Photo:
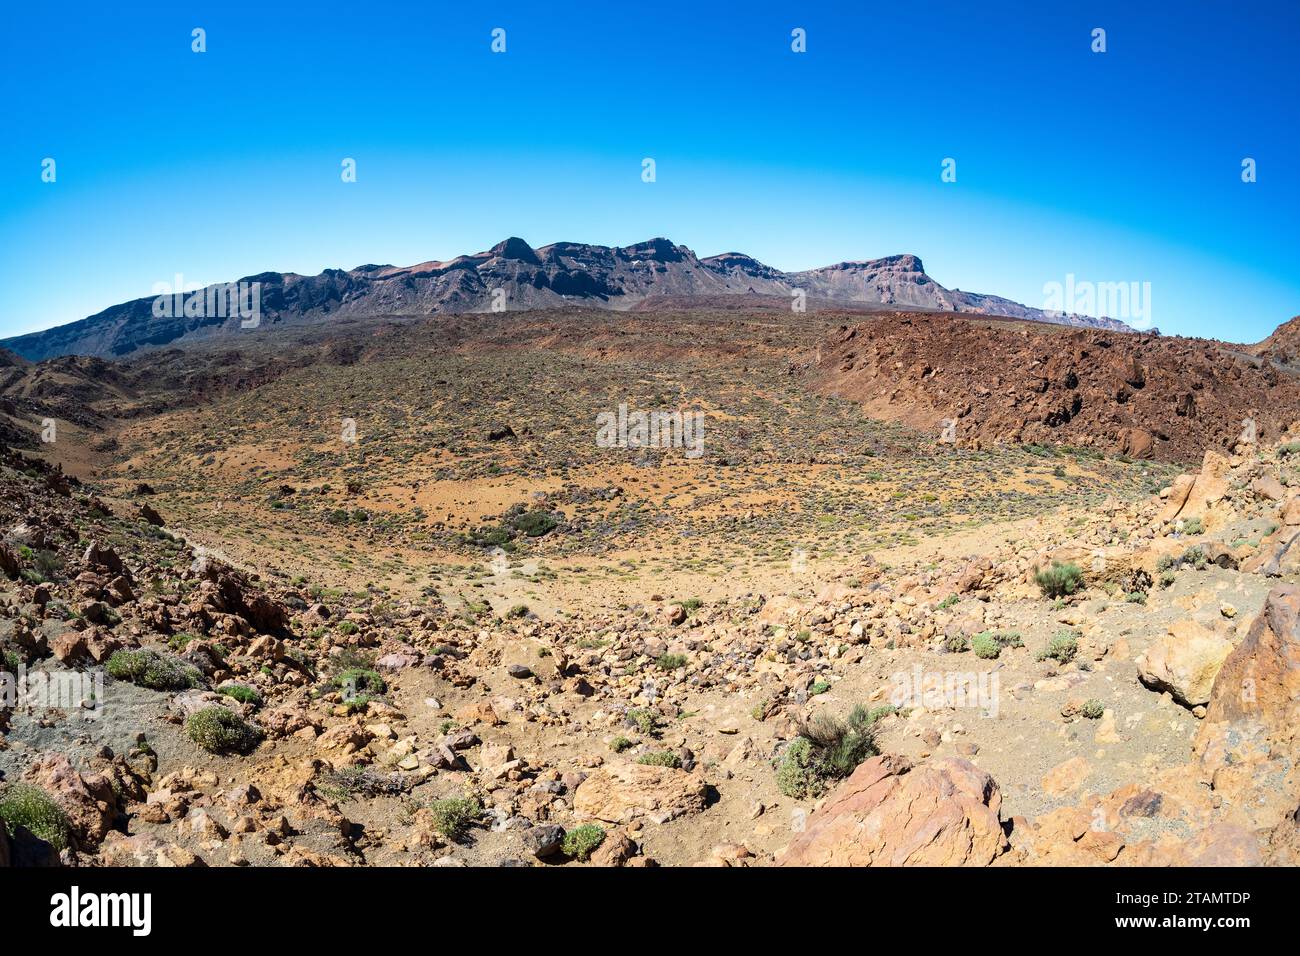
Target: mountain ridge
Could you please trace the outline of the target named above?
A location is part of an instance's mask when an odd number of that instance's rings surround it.
[[[1116,319],[1052,313],[997,296],[946,288],[927,275],[921,258],[908,252],[869,260],[849,260],[809,270],[786,273],[741,252],[731,252],[700,258],[690,248],[659,237],[623,247],[561,241],[535,248],[519,237],[510,237],[481,252],[406,266],[367,264],[349,270],[326,269],[314,276],[270,271],[235,279],[236,283],[259,283],[259,319],[272,325],[323,322],[334,316],[416,317],[489,311],[496,305],[512,311],[577,304],[619,310],[635,309],[649,300],[740,295],[791,297],[800,289],[811,300],[846,306],[892,306],[1009,317],[1065,325],[1131,332],[1131,328]],[[152,348],[184,344],[240,332],[240,318],[210,309],[193,314],[159,314],[157,294],[117,304],[86,318],[49,329],[0,340],[0,346],[32,362],[67,354],[118,358]],[[233,282],[204,287],[208,291]]]

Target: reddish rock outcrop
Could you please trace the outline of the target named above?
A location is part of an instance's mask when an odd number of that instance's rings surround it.
[[[905,758],[888,754],[866,761],[828,797],[824,805],[809,818],[807,828],[792,841],[780,864],[787,866],[902,866],[908,865],[987,866],[1006,849],[1007,843],[1000,820],[1001,794],[993,778],[967,761],[954,758],[914,767]]]

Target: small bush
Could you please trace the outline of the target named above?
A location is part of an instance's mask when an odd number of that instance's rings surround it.
[[[616,753],[621,753],[633,746],[633,741],[622,735],[617,735],[610,743],[611,749]]]
[[[260,706],[262,702],[261,694],[254,688],[248,685],[236,683],[223,686],[217,689],[217,693],[231,698],[241,703],[250,704]]]
[[[941,610],[945,610],[959,603],[960,598],[955,594],[950,594],[937,604],[937,608]]]
[[[262,731],[231,710],[219,705],[205,708],[194,713],[186,720],[185,729],[192,741],[205,751],[214,754],[236,753],[245,754],[254,749],[262,739]]]
[[[372,670],[361,668],[349,668],[334,676],[331,683],[337,688],[343,691],[349,698],[364,695],[372,695],[383,694],[387,689],[386,683],[378,673]]]
[[[149,649],[134,650],[118,650],[110,657],[105,669],[111,677],[151,689],[172,691],[188,689],[199,683],[201,675],[197,668]]]
[[[683,765],[681,759],[676,752],[668,750],[647,753],[638,757],[636,762],[643,765],[679,768]]]
[[[1184,534],[1196,536],[1203,533],[1204,529],[1202,520],[1199,516],[1190,518],[1184,521],[1182,530]]]
[[[1058,632],[1051,640],[1046,648],[1038,654],[1037,660],[1042,661],[1049,659],[1055,660],[1062,664],[1070,663],[1078,652],[1077,633],[1066,629]]]
[[[1036,573],[1034,577],[1035,582],[1046,597],[1059,598],[1073,594],[1084,587],[1084,579],[1082,570],[1076,564],[1053,561],[1052,566]]]
[[[472,824],[482,815],[483,809],[481,802],[475,797],[463,797],[433,801],[428,808],[432,815],[434,828],[441,836],[454,841],[460,839]]]
[[[630,709],[625,716],[626,720],[641,733],[646,736],[658,736],[660,729],[660,719],[656,713],[647,709]]]
[[[41,788],[23,783],[17,783],[0,792],[0,819],[9,835],[13,837],[16,827],[22,826],[34,835],[48,843],[57,851],[61,851],[69,846],[71,841],[71,827],[66,814],[58,804]]]
[[[861,762],[878,753],[873,725],[887,710],[880,708],[870,711],[858,705],[844,722],[822,712],[800,728],[798,735],[786,748],[778,764],[777,773],[778,786],[784,794],[796,799],[816,798],[826,791],[828,784],[848,776]]]
[[[665,653],[656,660],[656,665],[660,671],[671,671],[679,669],[683,667],[687,664],[687,659],[685,655],[681,654],[673,654]]]
[[[944,649],[949,653],[958,653],[965,652],[969,646],[968,638],[964,635],[959,633],[955,633],[945,637],[943,643]]]
[[[1099,719],[1104,714],[1104,704],[1099,700],[1094,698],[1086,701],[1083,705],[1080,711],[1081,715],[1088,719]]]
[[[585,862],[591,855],[603,842],[606,835],[604,829],[594,824],[584,824],[567,831],[561,845],[561,849],[567,856]]]
[[[996,659],[1000,654],[1002,646],[990,632],[982,632],[974,636],[971,643],[972,649],[976,656],[982,659]]]
[[[819,679],[810,686],[809,691],[809,696],[818,696],[826,693],[831,689],[832,685],[827,681]]]
[[[549,512],[542,510],[535,510],[519,516],[512,521],[513,526],[528,537],[542,537],[559,525],[557,519]]]

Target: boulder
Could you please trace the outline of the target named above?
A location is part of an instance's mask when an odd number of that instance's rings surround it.
[[[1189,619],[1184,619],[1171,624],[1169,631],[1136,660],[1138,675],[1145,685],[1159,691],[1168,691],[1181,703],[1192,708],[1209,702],[1216,676],[1234,647],[1230,642]]]
[[[627,823],[642,816],[659,823],[704,809],[707,790],[704,780],[700,775],[671,767],[615,762],[594,770],[578,787],[574,796],[574,810],[578,817],[595,819],[611,823]]]
[[[1200,472],[1194,476],[1180,476],[1173,484],[1165,510],[1161,515],[1163,522],[1205,516],[1207,511],[1224,497],[1228,489],[1230,465],[1228,459],[1212,449],[1206,451]]]
[[[1252,724],[1260,726],[1272,736],[1290,738],[1300,726],[1300,586],[1285,583],[1270,591],[1259,614],[1252,623],[1247,635],[1226,657],[1219,668],[1209,696],[1205,723],[1202,727],[1202,737],[1215,724]]]
[[[45,791],[67,814],[78,845],[83,849],[95,849],[109,831],[118,811],[117,799],[110,780],[102,774],[94,773],[84,776],[74,768],[67,756],[57,753],[46,753],[30,765],[25,774],[27,780]]]
[[[889,755],[868,759],[828,797],[822,807],[810,817],[806,830],[794,838],[780,862],[782,866],[981,866],[989,864],[1008,848],[999,815],[1002,796],[993,778],[964,759],[951,758],[915,767],[904,757]]]

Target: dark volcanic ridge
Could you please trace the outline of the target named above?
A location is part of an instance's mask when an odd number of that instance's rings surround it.
[[[1114,319],[1052,313],[994,296],[947,289],[928,276],[918,256],[905,254],[872,260],[847,262],[788,274],[734,251],[701,259],[687,247],[659,238],[621,248],[560,241],[537,249],[513,236],[484,252],[404,267],[368,264],[346,271],[331,268],[315,276],[268,272],[237,280],[260,285],[260,328],[326,322],[338,317],[416,317],[506,309],[512,311],[574,305],[620,310],[651,306],[661,300],[682,306],[734,297],[789,306],[796,290],[804,291],[809,308],[898,308],[978,314],[1128,332],[1130,327]],[[156,295],[109,307],[94,316],[51,329],[2,340],[0,346],[32,361],[70,354],[115,358],[155,348],[245,333],[240,317],[214,314],[155,315]]]

